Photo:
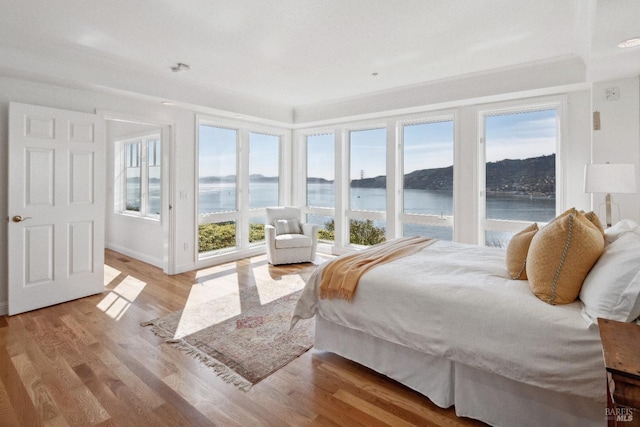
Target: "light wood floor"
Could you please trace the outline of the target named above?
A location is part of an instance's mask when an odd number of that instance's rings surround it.
[[[196,360],[167,344],[138,323],[181,309],[187,302],[194,286],[201,281],[244,289],[311,265],[269,267],[264,256],[168,277],[161,270],[111,251],[106,251],[105,293],[11,317],[0,317],[0,425],[5,426],[379,426],[482,426],[474,420],[457,418],[452,409],[440,409],[420,395],[361,366],[333,354],[311,350],[246,392],[224,382]]]

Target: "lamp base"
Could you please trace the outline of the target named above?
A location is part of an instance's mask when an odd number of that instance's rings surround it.
[[[611,227],[612,223],[611,218],[611,205],[612,207],[611,194],[607,192],[605,200],[606,210],[606,226],[607,228]]]
[[[605,217],[606,229],[612,226],[613,219],[612,216],[612,208],[617,209],[617,218],[618,222],[621,218],[620,213],[620,208],[619,204],[613,202],[611,194],[607,192],[605,199]],[[602,204],[599,204],[599,212],[601,212]]]

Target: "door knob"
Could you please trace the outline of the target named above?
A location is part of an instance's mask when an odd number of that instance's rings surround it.
[[[30,217],[23,217],[19,215],[15,215],[17,216],[13,216],[12,219],[13,222],[18,223],[32,218]]]

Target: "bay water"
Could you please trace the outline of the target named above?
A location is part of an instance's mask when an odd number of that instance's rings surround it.
[[[501,193],[488,193],[486,210],[488,218],[496,219],[547,222],[555,217],[555,197],[531,196]],[[404,213],[444,216],[453,216],[453,200],[451,191],[412,190],[404,190]],[[235,183],[222,183],[208,184],[200,183],[199,214],[229,211],[236,210],[236,200]],[[382,211],[386,210],[386,188],[350,188],[350,207],[355,210]],[[278,205],[278,183],[250,183],[250,208],[260,208]],[[307,190],[308,205],[316,207],[333,207],[335,203],[334,185],[330,183],[309,183]],[[404,235],[431,235],[438,238],[452,240],[452,229],[445,227],[432,227],[416,224],[405,224]],[[331,218],[316,216],[309,216],[308,221],[323,227]],[[499,234],[487,236],[488,240],[509,239]],[[384,227],[384,223],[375,223],[375,225]]]
[[[555,198],[551,197],[521,195],[501,193],[488,193],[486,209],[488,218],[496,219],[547,222],[555,217]],[[410,214],[420,214],[442,216],[453,216],[453,200],[451,191],[438,191],[409,189],[404,191],[404,212]],[[236,183],[200,183],[199,214],[222,212],[236,210]],[[386,211],[386,188],[350,188],[350,206],[352,210],[375,211]],[[250,183],[250,207],[254,209],[278,205],[278,183]],[[310,183],[307,187],[307,197],[309,206],[320,207],[333,207],[335,203],[334,185],[330,183]],[[420,224],[404,223],[403,235],[408,236],[417,235],[433,237],[445,240],[453,240],[453,230],[449,227],[431,226]],[[160,213],[160,184],[151,184],[149,191],[149,205],[151,213]],[[511,237],[510,233],[487,232],[485,244],[493,246],[505,246]],[[310,214],[307,220],[324,228],[332,218]],[[139,186],[130,183],[127,190],[132,198],[135,193],[139,194]],[[386,227],[384,222],[374,221],[376,227]],[[251,221],[262,221],[258,217]]]

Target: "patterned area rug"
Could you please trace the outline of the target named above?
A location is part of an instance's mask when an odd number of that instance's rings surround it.
[[[197,358],[212,368],[226,381],[246,390],[293,360],[312,347],[314,339],[314,319],[302,320],[290,331],[291,316],[304,284],[304,280],[310,273],[307,268],[298,274],[284,276],[270,283],[260,285],[260,289],[255,289],[222,295],[205,302],[141,324],[143,326],[152,326],[152,331],[176,347]],[[269,302],[261,303],[255,300],[264,300]],[[254,306],[245,310],[243,306]],[[285,295],[273,299],[280,294]]]

